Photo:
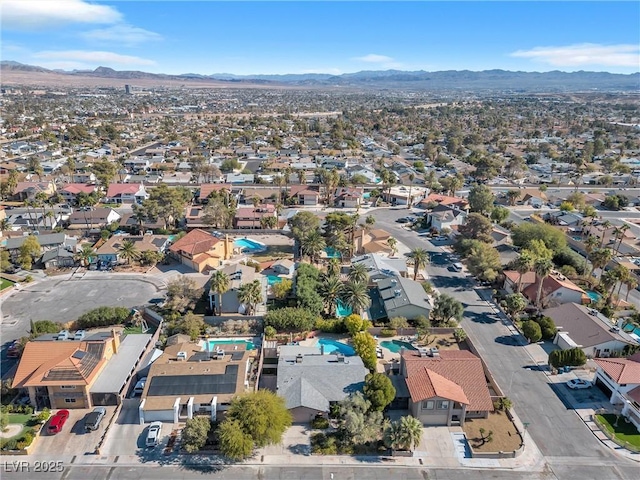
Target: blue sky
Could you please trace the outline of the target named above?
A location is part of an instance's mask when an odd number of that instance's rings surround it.
[[[320,2],[114,1],[64,0],[2,0],[2,58],[51,68],[82,69],[106,66],[121,70],[140,70],[159,73],[224,73],[247,74],[320,73],[338,74],[366,70],[483,70],[496,68],[521,71],[581,70],[629,73],[640,71],[640,2],[550,2],[456,2],[350,2],[328,1]]]

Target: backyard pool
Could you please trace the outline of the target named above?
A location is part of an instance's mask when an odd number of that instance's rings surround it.
[[[260,242],[247,238],[241,238],[234,240],[234,246],[241,248],[243,252],[255,252],[262,251],[266,250],[266,246],[264,243]]]
[[[343,304],[342,302],[338,301],[337,300],[336,307],[336,313],[338,317],[344,317],[352,314],[352,308]]]
[[[255,346],[253,342],[247,340],[237,339],[231,340],[227,340],[209,339],[208,342],[209,351],[216,351],[216,346],[221,345],[246,345],[246,350],[254,350]]]
[[[325,250],[326,254],[328,258],[341,258],[341,254],[332,247],[326,247]]]
[[[418,350],[409,343],[397,340],[393,340],[391,341],[384,341],[380,342],[380,346],[389,350],[394,353],[399,353],[401,348],[403,347],[408,350]]]
[[[267,275],[268,286],[269,285],[274,285],[274,284],[282,282],[283,278],[277,275],[269,274],[271,275]]]
[[[596,303],[600,301],[602,297],[598,292],[590,290],[586,290],[587,297],[588,296],[591,300],[592,302]]]
[[[323,346],[325,354],[335,354],[339,353],[348,356],[355,356],[355,350],[350,346],[344,343],[329,339],[321,338],[318,342],[318,346]]]

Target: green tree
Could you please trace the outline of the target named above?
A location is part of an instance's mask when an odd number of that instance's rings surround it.
[[[524,335],[529,341],[533,343],[537,342],[542,339],[542,334],[540,326],[538,323],[532,320],[527,320],[522,325],[522,330]]]
[[[185,426],[182,431],[181,439],[183,448],[189,453],[194,453],[203,448],[206,442],[211,425],[210,421],[207,417],[201,416],[197,416],[187,420]]]
[[[264,325],[273,327],[278,331],[293,331],[297,332],[308,331],[313,328],[317,316],[305,309],[292,307],[287,307],[278,309],[272,309],[268,311],[264,319]]]
[[[266,326],[264,329],[265,338],[269,340],[274,339],[277,333],[277,330],[272,326]]]
[[[499,254],[497,250],[489,244],[480,242],[475,242],[471,249],[467,258],[467,267],[469,272],[481,280],[492,282],[498,277],[502,268]]]
[[[397,252],[397,243],[398,243],[396,239],[392,237],[390,237],[387,239],[387,243],[391,250],[391,255],[393,258]]]
[[[525,309],[528,303],[525,297],[520,293],[513,293],[505,297],[505,308],[507,312],[511,315],[516,315]]]
[[[376,371],[377,360],[376,349],[377,345],[375,339],[367,332],[358,332],[353,336],[352,341],[356,354],[361,357],[365,367],[372,372]]]
[[[137,248],[134,242],[130,240],[124,240],[119,249],[119,255],[127,261],[127,264],[130,264],[131,260],[136,260],[140,257],[140,253]]]
[[[337,275],[328,275],[323,277],[322,281],[319,286],[319,295],[323,298],[325,311],[327,311],[330,316],[334,316],[336,311],[337,303],[343,293],[344,285],[343,283]]]
[[[370,373],[365,378],[365,384],[363,390],[365,398],[371,403],[371,409],[378,411],[382,411],[395,399],[396,391],[389,377],[382,373]]]
[[[30,270],[32,266],[34,260],[41,255],[41,248],[39,243],[37,237],[33,235],[29,235],[22,244],[19,248],[19,252],[18,261],[23,269]]]
[[[47,320],[41,320],[37,321],[31,321],[30,332],[32,337],[36,337],[44,334],[53,333],[58,333],[62,329],[62,325],[58,323]]]
[[[397,421],[389,424],[384,431],[384,444],[388,447],[394,450],[410,451],[414,449],[420,444],[423,433],[423,425],[418,419],[412,416],[404,416]]]
[[[361,392],[354,392],[337,404],[339,430],[345,438],[349,438],[354,444],[361,444],[378,440],[385,425],[383,414],[381,411],[373,410],[370,403]]]
[[[275,298],[279,299],[283,299],[287,297],[290,293],[292,289],[293,284],[292,280],[287,278],[283,278],[280,282],[278,282],[271,286],[272,291]]]
[[[359,315],[355,314],[352,314],[344,318],[343,322],[345,327],[352,337],[358,333],[365,330],[369,324],[369,322],[365,320]]]
[[[168,283],[167,288],[167,299],[166,306],[171,309],[180,312],[184,312],[189,308],[193,308],[198,300],[202,295],[202,289],[198,288],[196,282],[192,279],[183,275]]]
[[[429,252],[422,248],[415,248],[410,252],[409,257],[413,266],[414,273],[413,278],[414,282],[417,278],[419,270],[425,267],[429,262]]]
[[[434,307],[431,313],[431,316],[434,322],[438,325],[446,325],[452,317],[459,322],[462,320],[464,309],[463,305],[456,299],[446,294],[442,294],[437,297]]]
[[[347,281],[344,285],[341,298],[343,304],[351,308],[352,312],[360,314],[365,310],[368,309],[371,304],[371,299],[369,295],[367,285],[362,283]]]
[[[311,232],[318,231],[320,227],[320,218],[312,212],[308,211],[301,211],[289,219],[288,222],[294,237],[299,244],[303,242],[301,241],[308,236]]]
[[[225,421],[220,423],[217,431],[220,449],[223,455],[232,460],[239,461],[251,456],[254,448],[254,442],[252,436],[244,431],[241,424],[236,420]]]
[[[480,213],[470,213],[467,218],[465,224],[459,226],[458,230],[462,238],[478,240],[483,242],[491,244],[493,241],[491,234],[493,230],[493,226],[490,220]]]
[[[495,223],[502,224],[509,217],[510,213],[509,209],[501,206],[497,206],[492,209],[491,214],[491,218]]]
[[[204,329],[205,325],[203,318],[191,312],[188,312],[177,325],[175,333],[182,333],[190,336],[191,340],[194,341],[198,338]]]
[[[522,193],[518,190],[510,190],[506,192],[506,197],[508,201],[511,206],[515,206],[516,202],[520,197]]]
[[[494,194],[488,186],[483,184],[476,184],[471,189],[468,196],[469,206],[471,211],[487,215],[490,214],[494,204],[495,198]]]
[[[512,239],[514,245],[524,248],[529,248],[531,241],[536,240],[541,240],[545,246],[554,252],[562,251],[567,245],[564,232],[551,225],[545,224],[535,224],[528,222],[524,222],[511,230]]]
[[[460,343],[465,340],[466,340],[467,336],[466,332],[461,328],[456,328],[453,334],[456,341],[456,342]]]
[[[106,190],[115,177],[117,172],[117,168],[115,163],[110,162],[106,160],[102,160],[94,163],[91,168],[96,177],[96,179],[102,186]]]
[[[362,283],[366,284],[368,281],[368,271],[366,265],[363,263],[354,263],[351,267],[348,276],[348,280],[355,283]]]
[[[246,304],[247,308],[247,313],[252,314],[255,310],[256,306],[263,301],[262,290],[261,284],[259,280],[254,280],[254,281],[240,286],[238,290],[238,299],[241,303]]]
[[[543,258],[541,259],[537,259],[534,263],[534,272],[536,273],[538,284],[536,298],[536,304],[539,308],[541,305],[542,294],[544,281],[550,274],[554,266],[552,262],[549,260]]]
[[[390,319],[389,323],[389,327],[393,329],[398,330],[404,329],[409,327],[409,323],[406,317],[395,317]]]
[[[518,272],[519,276],[518,280],[517,293],[521,293],[522,289],[523,276],[527,273],[532,270],[535,260],[534,256],[527,250],[523,250],[517,259],[516,259],[514,267],[516,272]]]
[[[144,250],[146,251],[141,252],[139,261],[140,260],[141,264],[147,265],[154,266],[158,263],[164,259],[164,254],[158,251],[148,250]]]

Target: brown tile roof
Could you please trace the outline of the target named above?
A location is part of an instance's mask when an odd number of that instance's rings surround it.
[[[199,229],[192,230],[183,237],[177,241],[170,247],[170,251],[178,253],[179,252],[183,252],[194,256],[198,254],[207,252],[214,245],[220,241],[220,240],[203,230]]]
[[[478,411],[493,411],[493,404],[480,358],[467,351],[441,351],[439,357],[420,357],[416,351],[407,351],[402,355],[406,368],[407,385],[414,401],[425,399],[424,395],[432,391],[439,397],[439,393],[449,395],[452,400],[467,404],[469,410]],[[458,386],[462,391],[455,389],[451,384]]]
[[[225,190],[230,191],[232,186],[228,184],[202,184],[200,187],[199,198],[200,200],[205,199],[209,196],[212,192],[217,191]]]
[[[536,282],[536,276],[534,272],[530,271],[522,274],[522,282],[523,288]],[[520,280],[520,273],[516,271],[505,271],[504,274],[511,282],[517,285]]]
[[[637,355],[627,358],[598,358],[594,359],[597,365],[603,369],[617,384],[640,384],[640,359]]]
[[[548,296],[561,288],[565,288],[573,291],[580,292],[584,295],[587,295],[584,290],[568,279],[551,274],[543,280],[542,293],[544,297]],[[532,300],[536,298],[539,281],[537,278],[535,281],[524,288],[522,293],[529,299]]]

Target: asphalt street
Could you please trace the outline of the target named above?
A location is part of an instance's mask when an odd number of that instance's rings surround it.
[[[638,465],[630,465],[626,470],[627,461],[618,457],[596,439],[575,412],[567,408],[559,394],[552,388],[543,372],[528,369],[534,362],[523,347],[518,337],[514,337],[495,312],[494,308],[479,296],[474,281],[463,272],[455,272],[448,269],[452,260],[442,247],[433,245],[426,239],[396,223],[395,219],[407,215],[407,210],[378,209],[367,213],[376,217],[378,226],[388,231],[396,238],[410,248],[422,247],[431,252],[433,263],[427,267],[431,282],[443,293],[453,296],[463,303],[465,310],[462,325],[506,395],[512,399],[516,411],[522,421],[527,424],[529,433],[551,465],[558,459],[558,469],[566,470],[587,464],[591,465],[587,478],[638,478]],[[599,469],[603,469],[602,476],[591,476]],[[613,470],[606,464],[620,466]]]

